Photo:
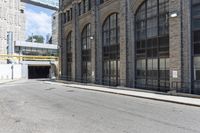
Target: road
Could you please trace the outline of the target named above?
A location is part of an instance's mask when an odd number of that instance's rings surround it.
[[[189,106],[163,102],[138,98],[98,92],[65,87],[60,85],[48,84],[43,81],[31,80],[18,81],[6,84],[0,85],[0,133],[200,133],[200,108]]]

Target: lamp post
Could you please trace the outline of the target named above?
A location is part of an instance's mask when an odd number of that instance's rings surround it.
[[[11,68],[11,78],[13,81],[14,77],[14,63],[12,63]]]

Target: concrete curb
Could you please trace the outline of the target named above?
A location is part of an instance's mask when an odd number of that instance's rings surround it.
[[[193,98],[178,96],[174,96],[165,94],[149,92],[139,91],[133,90],[129,90],[117,89],[105,87],[101,87],[89,85],[79,85],[71,83],[67,83],[56,81],[47,81],[44,83],[53,84],[61,85],[63,86],[76,88],[85,90],[96,91],[100,92],[116,94],[120,95],[129,96],[140,98],[142,98],[154,100],[160,101],[173,103],[186,105],[200,107],[200,99],[198,98]]]

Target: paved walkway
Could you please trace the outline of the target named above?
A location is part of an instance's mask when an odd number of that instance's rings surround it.
[[[193,106],[197,106],[200,107],[200,98],[191,98],[178,96],[174,96],[161,94],[157,94],[149,92],[144,92],[133,90],[126,90],[110,88],[106,87],[102,87],[89,85],[69,84],[71,83],[61,83],[60,81],[56,82],[51,82],[47,81],[46,83],[53,84],[61,85],[64,86],[77,88],[82,89],[90,90],[94,91],[98,91],[102,92],[111,93],[123,95],[137,97],[156,100],[162,101],[175,103],[189,105]]]
[[[0,84],[9,83],[7,82],[12,82],[14,80],[0,80]]]
[[[0,84],[6,83],[11,81],[9,80],[0,80]]]

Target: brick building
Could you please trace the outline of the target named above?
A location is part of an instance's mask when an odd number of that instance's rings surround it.
[[[60,34],[61,62],[61,78],[68,80],[74,80],[82,82],[87,82],[115,86],[126,86],[161,91],[167,91],[175,89],[181,92],[200,94],[200,34],[200,0],[81,0],[60,0]]]

